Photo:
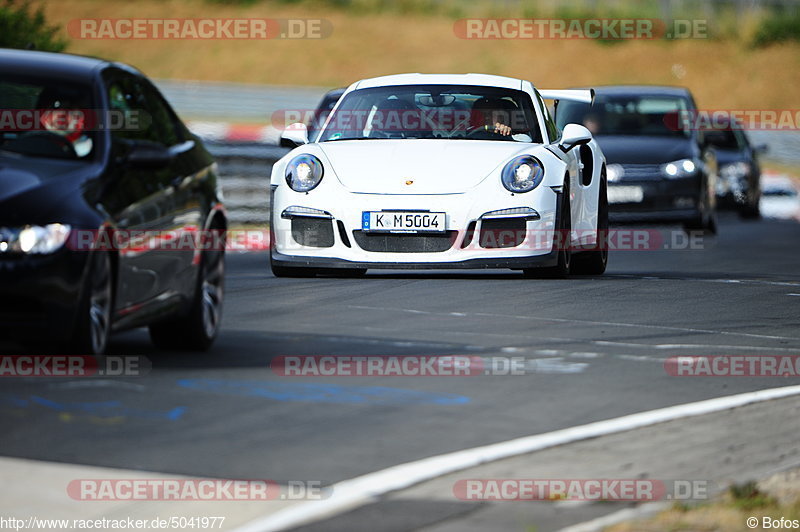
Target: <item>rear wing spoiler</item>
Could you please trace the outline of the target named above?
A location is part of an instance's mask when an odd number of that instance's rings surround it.
[[[592,104],[595,96],[595,89],[570,89],[568,90],[538,90],[543,99],[555,100],[557,106],[557,101],[564,100]]]

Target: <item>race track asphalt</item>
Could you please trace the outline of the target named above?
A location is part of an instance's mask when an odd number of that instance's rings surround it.
[[[665,370],[664,359],[678,355],[800,355],[800,224],[771,220],[747,222],[723,215],[719,236],[697,242],[698,249],[614,250],[606,275],[558,280],[527,279],[512,271],[375,271],[362,278],[277,279],[271,274],[266,253],[230,253],[223,330],[212,350],[204,354],[162,352],[152,347],[144,329],[116,335],[109,349],[110,355],[147,357],[153,367],[146,375],[103,379],[33,378],[4,380],[0,394],[1,456],[200,476],[334,482],[428,456],[703,399],[798,383],[798,378],[740,377],[674,377]],[[526,375],[450,377],[284,377],[269,369],[272,360],[281,355],[455,355],[524,357]],[[668,236],[677,228],[661,227],[655,229]]]

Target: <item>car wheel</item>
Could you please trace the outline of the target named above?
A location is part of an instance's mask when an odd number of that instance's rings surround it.
[[[110,334],[113,303],[113,276],[110,257],[108,253],[100,251],[96,251],[91,254],[89,269],[78,312],[76,328],[69,346],[69,351],[76,354],[85,355],[101,355],[105,353]]]
[[[747,204],[741,207],[739,214],[742,219],[746,219],[753,220],[758,219],[761,217],[759,202],[757,198],[755,201]]]
[[[532,278],[565,278],[569,275],[572,259],[572,255],[570,247],[569,237],[571,230],[571,216],[569,186],[568,175],[565,179],[564,189],[561,195],[561,202],[558,211],[556,229],[554,240],[554,245],[558,245],[558,261],[555,266],[542,268],[527,268],[523,270],[524,276]]]
[[[703,236],[710,235],[715,235],[717,232],[716,216],[709,216],[704,219],[702,218],[694,220],[688,222],[684,222],[683,227],[684,231],[688,234],[695,233],[699,233]]]
[[[604,273],[606,269],[608,260],[608,234],[609,230],[608,213],[607,186],[605,178],[605,172],[603,171],[599,194],[598,217],[597,232],[598,230],[597,243],[594,249],[577,254],[573,257],[570,269],[570,273],[582,275],[600,275]]]
[[[704,236],[717,234],[717,220],[716,209],[707,195],[703,200],[705,216],[702,214],[693,220],[688,221],[683,223],[683,228],[686,234],[700,232]]]
[[[156,346],[165,349],[204,351],[210,348],[218,334],[221,322],[224,297],[224,286],[225,258],[224,249],[205,250],[202,255],[196,287],[189,312],[181,318],[150,324],[149,329],[151,339]]]

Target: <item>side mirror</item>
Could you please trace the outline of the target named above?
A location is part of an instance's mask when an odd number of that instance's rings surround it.
[[[308,134],[308,130],[306,125],[298,122],[299,123],[294,123],[288,126],[281,136],[280,140],[280,144],[282,147],[293,148],[309,143]]]
[[[158,143],[149,141],[140,140],[132,143],[130,150],[125,158],[125,162],[131,167],[141,169],[160,169],[166,167],[171,161],[173,156],[169,149]]]
[[[767,144],[758,144],[760,145],[756,145],[753,147],[753,151],[758,154],[764,154],[768,152],[769,151],[768,146]]]
[[[559,147],[566,153],[576,146],[587,144],[592,140],[591,132],[585,127],[581,125],[573,123],[569,123],[564,127],[561,138],[559,142]]]

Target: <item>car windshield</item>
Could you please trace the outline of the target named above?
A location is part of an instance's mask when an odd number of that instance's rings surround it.
[[[53,79],[31,78],[16,78],[4,75],[0,82],[0,150],[26,156],[78,160],[90,160],[97,149],[96,121],[99,117],[94,105],[91,87]]]
[[[656,136],[689,136],[688,128],[681,125],[680,118],[688,115],[689,103],[686,98],[677,96],[649,95],[597,95],[593,104],[564,101],[558,105],[556,118],[558,126],[562,128],[569,123],[582,124],[595,135],[633,135]]]
[[[377,139],[461,139],[530,142],[541,142],[542,137],[529,95],[522,91],[483,86],[427,85],[423,86],[404,85],[354,90],[346,95],[333,113],[318,141]]]

